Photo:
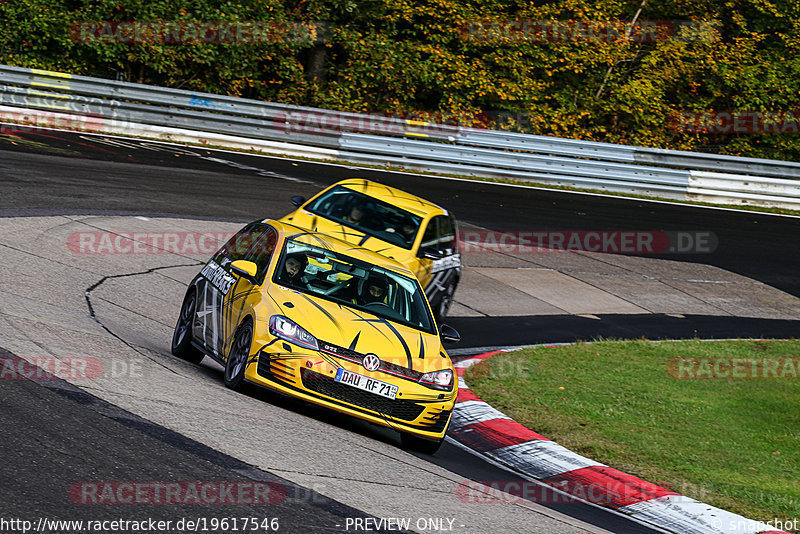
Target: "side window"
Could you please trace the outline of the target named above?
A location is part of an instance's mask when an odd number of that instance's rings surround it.
[[[273,228],[260,223],[256,223],[248,225],[231,237],[212,259],[229,271],[229,264],[240,259],[254,262],[258,267],[256,276],[258,283],[262,283],[277,241],[277,234]]]
[[[456,250],[456,233],[455,220],[452,215],[443,215],[432,218],[429,222],[424,235],[420,250],[431,249],[441,252],[446,255],[453,254]]]
[[[217,253],[214,258],[217,263],[222,264],[223,258],[228,258],[231,262],[244,259],[254,242],[260,235],[255,232],[259,224],[249,224],[230,238],[221,248]]]
[[[438,217],[434,217],[429,221],[424,233],[422,241],[420,245],[420,253],[430,248],[436,249],[438,241],[438,231],[437,227],[438,223]]]
[[[255,230],[254,237],[258,234],[258,239],[253,245],[244,259],[254,262],[257,266],[256,278],[259,284],[263,283],[269,264],[271,258],[277,242],[277,233],[270,227],[265,226]]]
[[[437,217],[439,220],[439,250],[448,255],[456,252],[456,229],[455,218],[451,215]]]

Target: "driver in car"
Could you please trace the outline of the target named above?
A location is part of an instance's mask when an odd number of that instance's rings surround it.
[[[357,202],[353,204],[349,213],[342,218],[343,220],[348,222],[354,225],[362,225],[364,221],[365,208],[362,203]]]
[[[364,305],[374,303],[385,303],[387,295],[388,283],[385,278],[372,276],[371,275],[363,285],[361,293],[356,297],[355,302],[358,304]]]

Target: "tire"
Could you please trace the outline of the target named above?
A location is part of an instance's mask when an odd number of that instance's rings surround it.
[[[251,322],[248,320],[241,324],[237,330],[230,352],[226,361],[224,376],[224,382],[226,387],[235,390],[240,390],[244,384],[245,371],[247,366],[247,362],[250,356],[250,351],[253,335],[253,328]]]
[[[192,345],[192,323],[195,314],[197,301],[196,296],[196,291],[192,290],[186,296],[182,305],[180,315],[174,331],[171,346],[171,351],[173,355],[192,363],[198,364],[204,359],[204,353]]]
[[[441,323],[446,316],[453,301],[453,296],[459,280],[455,280],[450,283],[439,297],[433,310],[437,323]]]
[[[429,455],[435,454],[439,449],[444,440],[444,437],[440,440],[428,440],[409,433],[401,432],[401,442],[404,449],[410,450]]]

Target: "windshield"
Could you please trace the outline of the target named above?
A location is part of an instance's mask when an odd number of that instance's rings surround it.
[[[414,215],[407,211],[372,197],[341,186],[336,186],[316,199],[305,208],[310,212],[358,230],[369,235],[406,249],[411,249],[421,223],[421,217]]]
[[[424,293],[416,280],[351,257],[291,240],[287,240],[273,278],[273,282],[319,298],[361,310],[385,319],[403,324],[425,332],[435,334],[434,324],[426,303]]]

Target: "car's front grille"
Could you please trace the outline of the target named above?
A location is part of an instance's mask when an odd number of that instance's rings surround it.
[[[326,342],[320,340],[320,346],[322,351],[361,365],[365,355],[350,349]],[[418,382],[423,373],[409,368],[405,366],[392,363],[381,359],[380,370],[392,375],[415,382]]]
[[[401,420],[410,421],[417,419],[424,410],[424,406],[409,401],[387,398],[344,384],[335,381],[332,377],[318,373],[304,367],[301,371],[301,377],[304,387],[314,392]]]

